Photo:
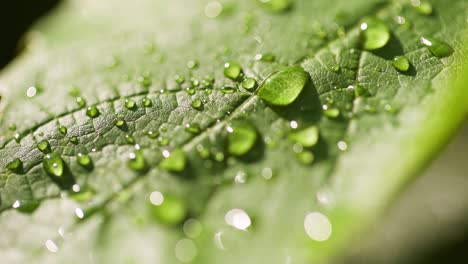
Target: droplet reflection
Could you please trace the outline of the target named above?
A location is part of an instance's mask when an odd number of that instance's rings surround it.
[[[318,241],[325,241],[329,239],[332,233],[332,226],[329,220],[326,216],[321,213],[317,212],[314,212],[307,214],[304,220],[304,228],[308,236],[312,239]]]
[[[225,220],[227,224],[232,226],[240,230],[246,230],[251,224],[251,220],[249,216],[244,210],[240,209],[233,209],[229,211],[228,211],[225,216]]]

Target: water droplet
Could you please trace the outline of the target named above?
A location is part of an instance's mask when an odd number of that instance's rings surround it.
[[[77,145],[79,142],[79,141],[78,137],[74,136],[70,138],[69,141],[73,144]]]
[[[39,201],[35,200],[17,200],[12,204],[12,208],[13,208],[22,213],[31,213],[33,212],[39,207],[40,203]]]
[[[127,143],[132,144],[136,143],[135,142],[135,141],[134,137],[130,135],[127,135],[125,136]]]
[[[99,116],[100,115],[100,111],[98,109],[95,105],[91,106],[90,106],[87,108],[86,115],[92,118],[95,118]]]
[[[198,67],[198,62],[194,60],[191,60],[187,62],[186,65],[189,69],[194,69]]]
[[[161,134],[157,131],[151,131],[151,130],[147,132],[147,136],[152,139],[158,138],[157,137]]]
[[[384,21],[380,19],[373,17],[365,18],[360,27],[364,35],[363,44],[363,48],[366,50],[374,50],[379,49],[383,47],[387,44],[390,39],[390,31],[388,27]]]
[[[248,176],[245,172],[241,171],[238,171],[235,176],[234,179],[235,183],[243,184],[244,183],[247,181]]]
[[[432,5],[428,2],[423,0],[412,0],[411,2],[416,11],[424,15],[431,15],[433,11]]]
[[[174,77],[175,81],[179,84],[183,84],[185,82],[185,78],[183,76],[179,75],[175,75]]]
[[[48,141],[46,140],[44,140],[40,142],[37,145],[37,147],[41,152],[46,153],[50,152],[51,148],[50,150],[50,145]]]
[[[344,141],[339,141],[337,144],[338,149],[342,151],[346,151],[348,148],[348,144]]]
[[[311,126],[311,127],[304,129],[300,131],[294,132],[289,135],[289,139],[305,147],[311,147],[317,144],[319,137],[319,131],[318,127],[314,126]]]
[[[306,215],[304,221],[304,228],[308,236],[312,239],[318,241],[325,241],[329,239],[332,233],[332,226],[329,220],[326,216],[321,213],[317,212],[313,212]]]
[[[392,64],[394,68],[398,71],[402,72],[406,72],[408,71],[410,67],[410,63],[408,59],[404,56],[396,56],[393,60]]]
[[[186,124],[185,127],[185,131],[190,132],[188,133],[196,134],[200,133],[201,130],[199,124],[197,123],[189,123],[191,124]]]
[[[58,247],[54,241],[49,239],[45,243],[45,245],[47,249],[48,250],[52,253],[54,253],[58,252],[59,248]]]
[[[271,12],[275,12],[276,13],[280,12],[284,12],[288,10],[292,5],[292,1],[290,0],[259,0],[259,1],[265,9]]]
[[[150,196],[150,201],[149,206],[152,214],[156,220],[164,224],[172,225],[176,225],[182,222],[186,218],[188,209],[184,201],[177,197],[170,195],[163,195],[159,192],[153,192]]]
[[[205,14],[208,18],[214,18],[218,17],[221,13],[223,9],[223,7],[221,3],[217,1],[213,1],[211,2],[210,2],[206,5],[204,10]]]
[[[251,226],[251,220],[249,216],[244,210],[235,208],[229,211],[225,214],[225,221],[227,224],[232,226],[240,230],[245,230],[249,227]]]
[[[188,239],[180,239],[176,244],[174,249],[176,258],[180,261],[184,263],[187,263],[192,261],[197,255],[197,248],[195,244],[192,240]]]
[[[145,87],[147,87],[151,85],[151,80],[147,74],[143,74],[145,75],[142,75],[137,78],[137,82],[141,85]]]
[[[208,148],[201,144],[198,144],[196,147],[196,149],[201,158],[205,159],[209,158],[210,154],[210,152]]]
[[[221,88],[221,91],[225,94],[230,94],[234,93],[237,89],[233,87],[225,86]]]
[[[192,218],[184,222],[183,229],[184,232],[186,236],[193,239],[199,237],[202,232],[203,226],[202,228],[202,224],[197,220]]]
[[[60,155],[59,155],[55,153],[50,153],[45,156],[43,162],[43,167],[47,174],[48,174],[53,177],[57,177],[59,178],[63,176],[64,168],[65,167],[64,162]]]
[[[273,172],[271,168],[267,167],[266,167],[262,169],[261,173],[262,177],[266,180],[270,180],[273,176]]]
[[[148,98],[143,98],[142,101],[143,106],[146,107],[151,107],[152,105],[152,100]]]
[[[322,106],[324,115],[330,118],[336,118],[340,115],[340,111],[339,109],[334,107],[329,107],[328,105],[324,105]]]
[[[119,118],[117,119],[116,119],[114,123],[116,127],[121,128],[125,128],[126,126],[126,122],[123,118]]]
[[[6,165],[6,168],[11,171],[15,173],[21,173],[23,170],[23,163],[20,159],[16,158],[15,158]]]
[[[73,190],[74,193],[72,193],[68,196],[72,199],[77,202],[83,203],[88,202],[94,197],[95,193],[93,190],[88,188],[83,190],[77,185],[75,183]],[[78,188],[74,187],[77,186],[78,186]]]
[[[251,91],[253,90],[257,87],[257,83],[255,79],[252,78],[249,78],[245,79],[242,83],[242,87],[247,90]]]
[[[130,99],[126,99],[125,102],[125,107],[130,110],[135,109],[136,107],[136,102],[134,100]]]
[[[313,163],[315,159],[315,158],[312,152],[308,151],[303,151],[301,152],[296,154],[296,156],[299,162],[303,163],[301,164],[309,165]]]
[[[336,73],[340,71],[341,69],[340,65],[336,64],[337,65],[333,65],[331,68],[333,72],[337,72]]]
[[[173,172],[179,172],[183,171],[186,165],[186,157],[184,151],[181,149],[176,149],[171,152],[167,151],[168,150],[163,151],[163,154],[164,158],[161,162],[159,166],[161,169]]]
[[[92,161],[90,156],[86,154],[78,153],[77,158],[77,160],[78,164],[84,167],[90,167],[92,165]]]
[[[309,74],[304,71],[300,66],[292,66],[287,68],[273,74],[261,85],[259,89],[258,94],[262,99],[273,105],[284,106],[288,105],[295,101],[303,89],[306,85],[309,79]]]
[[[442,58],[450,56],[454,51],[452,47],[448,44],[445,42],[437,40],[432,38],[428,38],[422,37],[421,39],[421,43],[426,46],[432,54],[438,58]]]
[[[293,129],[297,129],[298,128],[298,124],[297,121],[294,120],[290,122],[290,127]]]
[[[191,105],[194,109],[198,110],[202,110],[203,108],[203,103],[200,99],[196,99],[192,101]]]
[[[9,126],[9,130],[14,131],[18,128],[17,127],[15,123],[10,123]]]
[[[36,87],[32,86],[28,88],[26,92],[27,97],[29,97],[30,98],[35,96],[37,92],[37,91]]]
[[[67,133],[67,128],[64,126],[60,126],[58,130],[62,135],[66,135]]]
[[[236,62],[230,61],[232,62],[225,63],[224,66],[224,75],[229,78],[233,80],[235,80],[239,78],[242,72],[242,70],[239,64]]]
[[[131,169],[138,172],[143,172],[147,169],[146,162],[143,155],[141,151],[136,151],[129,154],[129,159],[127,163],[127,166]]]
[[[170,139],[166,137],[160,137],[158,140],[159,145],[161,146],[165,146],[169,145],[170,141]]]
[[[255,126],[250,122],[243,120],[235,120],[227,127],[228,133],[228,152],[235,156],[241,156],[245,154],[252,149],[255,144],[257,140],[257,132]]]
[[[86,100],[82,97],[78,96],[80,97],[76,97],[76,102],[80,109],[81,108],[82,108],[86,106]]]

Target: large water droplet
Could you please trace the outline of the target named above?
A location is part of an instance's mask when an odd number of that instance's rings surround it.
[[[422,37],[421,39],[421,43],[427,47],[432,54],[438,58],[442,58],[450,56],[454,51],[452,47],[448,44],[445,42],[437,40],[432,38],[428,38]]]
[[[164,158],[161,162],[159,166],[161,169],[173,172],[179,172],[183,171],[186,165],[186,157],[184,151],[181,149],[176,149],[171,152],[167,150],[164,150],[162,154]]]
[[[247,153],[255,144],[257,140],[257,131],[254,125],[248,121],[242,120],[235,120],[227,127],[228,135],[228,152],[233,155],[237,156],[241,156]]]
[[[149,204],[151,212],[155,219],[163,224],[174,225],[181,223],[187,216],[187,207],[183,200],[177,197],[170,195],[164,195],[159,192],[152,192],[150,195],[150,202]]]
[[[318,127],[314,126],[311,126],[311,127],[304,129],[300,131],[294,132],[289,135],[290,140],[291,140],[305,147],[311,147],[317,144],[319,137],[319,131]]]
[[[408,71],[410,67],[410,63],[407,57],[403,56],[396,56],[393,60],[392,64],[394,68],[398,71],[402,72],[406,72]]]
[[[48,174],[53,177],[57,177],[59,178],[63,176],[64,170],[64,166],[65,168],[64,162],[60,155],[59,155],[55,153],[50,153],[45,156],[43,160],[43,167],[47,174]]]
[[[224,75],[229,78],[235,80],[239,78],[242,72],[242,70],[239,64],[236,62],[230,61],[232,62],[225,63],[224,68]]]
[[[290,104],[295,101],[303,89],[306,85],[309,79],[309,74],[304,71],[300,66],[292,66],[287,68],[273,74],[261,85],[259,89],[258,94],[262,99],[273,105],[281,106],[285,106]]]
[[[96,106],[94,105],[89,107],[88,106],[86,113],[86,115],[92,118],[95,118],[99,116],[100,112]]]
[[[21,173],[23,170],[23,163],[20,159],[16,158],[15,158],[6,165],[6,168],[11,171],[15,173]]]
[[[363,33],[363,48],[366,50],[374,50],[379,49],[383,47],[387,44],[390,39],[390,31],[387,25],[383,20],[373,17],[368,17],[361,23],[360,27]]]

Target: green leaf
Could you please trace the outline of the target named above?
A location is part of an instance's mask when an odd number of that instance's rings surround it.
[[[147,0],[89,1],[67,0],[29,34],[26,51],[0,74],[0,223],[4,228],[0,241],[0,258],[7,263],[170,263],[189,261],[196,263],[321,263],[344,255],[356,237],[383,212],[401,188],[416,175],[455,131],[468,112],[468,94],[464,88],[467,70],[466,1],[431,0],[431,12],[420,12],[407,1],[356,0],[348,1],[274,1],[270,4],[259,1],[153,1]],[[226,128],[236,120],[250,122],[256,131],[254,143],[238,156],[230,156]],[[377,18],[388,27],[390,38],[371,51],[365,50],[361,18],[370,16]],[[306,141],[296,143],[291,133],[316,126],[321,133],[318,142],[308,135]],[[392,66],[396,56],[404,56],[411,62],[408,71],[399,71]],[[42,153],[36,146],[46,139],[51,153]],[[83,166],[83,156],[84,152],[93,166]],[[243,79],[254,78],[253,85],[242,85]],[[187,127],[197,127],[197,133],[187,132]],[[171,161],[171,152],[180,158]],[[192,232],[193,222],[200,231]]]

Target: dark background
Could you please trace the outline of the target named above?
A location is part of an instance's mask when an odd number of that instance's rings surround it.
[[[0,70],[8,64],[21,51],[18,44],[22,36],[37,19],[51,11],[61,0],[3,0],[0,6]],[[462,234],[467,230],[462,228],[460,231],[460,239],[455,240],[433,249],[422,254],[416,254],[417,256],[413,263],[419,263],[423,264],[430,263],[468,263],[468,234]]]

